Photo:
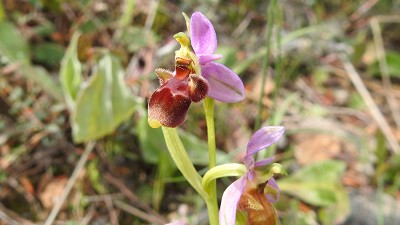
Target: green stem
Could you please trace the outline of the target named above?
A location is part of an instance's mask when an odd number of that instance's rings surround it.
[[[208,199],[208,194],[204,191],[201,184],[202,178],[198,173],[184,147],[177,131],[175,128],[169,128],[163,126],[162,129],[168,150],[174,162],[183,175],[186,179],[191,185],[204,199]]]
[[[214,114],[214,99],[207,97],[204,101],[204,105],[206,118],[207,130],[208,141],[209,159],[209,167],[211,170],[211,168],[216,166],[216,146],[215,135]]]
[[[209,224],[212,225],[217,225],[219,224],[218,211],[219,210],[218,207],[216,196],[212,197],[205,198],[205,202],[206,202],[209,219]]]
[[[209,158],[209,169],[210,169],[216,166],[216,145],[215,136],[214,113],[214,99],[207,97],[204,101],[204,105],[207,127],[208,144]],[[210,225],[218,225],[218,206],[217,199],[216,182],[215,180],[210,183],[209,187],[206,191],[209,196],[205,199],[208,211]]]
[[[259,129],[261,125],[262,115],[263,109],[262,111],[263,106],[262,101],[264,97],[265,88],[267,79],[269,59],[271,50],[271,39],[273,27],[274,17],[275,14],[273,10],[276,4],[276,0],[273,0],[270,4],[267,11],[266,11],[268,19],[267,25],[266,36],[265,44],[267,51],[265,55],[264,54],[264,58],[262,66],[262,73],[261,90],[257,106],[258,110],[258,114],[255,123],[254,131]]]

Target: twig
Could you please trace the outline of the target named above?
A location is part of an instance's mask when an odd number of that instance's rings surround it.
[[[381,30],[378,19],[374,17],[370,20],[370,24],[372,31],[375,44],[377,57],[379,61],[380,70],[382,75],[382,83],[384,87],[386,94],[386,98],[394,120],[398,128],[400,128],[400,111],[399,105],[396,100],[392,91],[392,87],[389,75],[389,72],[386,58],[385,49],[384,49]]]
[[[157,13],[158,7],[160,0],[152,0],[150,4],[150,11],[146,19],[144,29],[145,37],[149,37],[147,36],[149,35],[155,19],[155,17]]]
[[[22,224],[12,218],[2,211],[0,209],[0,220],[4,222],[6,223],[4,224],[15,225],[20,225]]]
[[[95,145],[95,142],[89,142],[86,147],[74,170],[65,187],[62,194],[58,200],[56,204],[52,209],[44,225],[52,225],[61,208],[67,197],[71,191],[73,186],[75,183],[77,179],[79,174],[83,168],[87,160]]]
[[[122,199],[123,197],[124,196],[120,193],[115,193],[117,194],[109,194],[99,195],[87,196],[82,199],[85,203],[97,202],[101,201],[105,201],[106,198],[117,199]]]
[[[141,219],[149,222],[153,224],[158,224],[160,225],[165,224],[165,221],[158,218],[154,216],[148,214],[123,202],[119,200],[115,200],[113,201],[114,205],[127,212]]]
[[[144,209],[147,213],[151,214],[155,217],[157,217],[161,222],[161,220],[165,222],[163,223],[166,223],[165,219],[145,203],[140,200],[135,194],[120,181],[114,177],[110,174],[106,173],[104,177],[106,180],[118,188],[131,202],[137,204],[140,208]]]
[[[399,23],[400,21],[400,15],[377,15],[379,16],[374,16],[374,18],[376,18],[379,22],[384,23]]]
[[[382,89],[382,85],[375,82],[371,79],[363,79],[364,83],[367,88],[374,91],[374,93],[378,94],[380,96],[385,96],[386,92],[386,91]],[[331,65],[326,65],[327,68],[335,72],[334,74],[343,79],[346,79],[346,81],[348,76],[347,73],[343,69],[335,67]],[[398,99],[400,99],[400,89],[392,89],[393,95]]]
[[[394,153],[400,153],[400,147],[397,141],[395,136],[391,130],[391,129],[375,102],[366,88],[358,73],[354,67],[350,62],[347,56],[343,54],[339,55],[339,56],[343,64],[344,68],[349,76],[353,84],[365,102],[378,125],[385,136],[391,148]]]
[[[92,204],[89,208],[87,215],[82,218],[79,222],[79,224],[80,224],[84,225],[89,224],[89,223],[94,216],[95,212],[96,214],[95,208]]]
[[[119,225],[117,213],[115,212],[114,205],[112,201],[112,198],[110,197],[106,197],[105,200],[105,204],[107,208],[109,213],[110,221],[111,225]]]
[[[358,8],[354,13],[350,15],[350,20],[356,20],[363,14],[364,14],[372,8],[379,0],[369,0],[365,2],[364,2],[361,7]]]
[[[315,102],[321,105],[322,103],[322,102],[318,96],[318,94],[308,85],[306,83],[303,78],[299,78],[298,80],[297,78],[295,85],[303,91],[306,96],[310,101]]]
[[[232,33],[232,37],[237,38],[242,34],[246,32],[243,31],[245,31],[251,22],[254,18],[255,17],[255,13],[253,12],[249,12],[251,13],[248,13],[236,29]]]

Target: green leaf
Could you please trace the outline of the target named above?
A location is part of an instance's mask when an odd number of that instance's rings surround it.
[[[75,99],[78,92],[80,88],[82,81],[82,74],[81,76],[82,67],[77,55],[77,46],[80,34],[79,33],[75,33],[72,38],[69,46],[62,61],[60,71],[60,80],[64,94],[68,107],[73,111],[75,107]]]
[[[54,80],[48,72],[47,70],[40,66],[24,66],[22,71],[26,74],[29,74],[29,77],[45,91],[50,94],[58,100],[62,101],[62,94],[58,83],[56,84]]]
[[[51,67],[58,66],[63,56],[65,49],[61,45],[54,43],[40,43],[34,47],[32,51],[33,53],[33,57],[34,61]]]
[[[75,221],[68,221],[67,220],[66,225],[81,225],[83,224]]]
[[[281,179],[278,183],[281,191],[297,197],[310,204],[318,206],[326,206],[334,204],[338,201],[338,195],[342,194],[339,187],[341,187],[340,178],[343,173],[345,168],[345,163],[338,161],[329,160],[327,161],[323,161],[306,166],[292,175]]]
[[[87,172],[89,180],[92,186],[96,191],[99,194],[105,194],[106,192],[106,190],[104,186],[101,181],[102,180],[102,176],[98,168],[99,161],[98,158],[95,158],[88,163],[87,168]]]
[[[389,75],[393,76],[400,77],[400,54],[399,52],[389,51],[388,53],[387,51],[386,57],[389,73]]]
[[[4,20],[5,16],[4,7],[2,1],[0,1],[0,23]]]
[[[400,53],[395,51],[388,51],[386,54],[387,69],[388,69],[389,76],[394,77],[400,77]],[[369,66],[369,73],[379,77],[382,76],[379,64],[379,62],[378,60]]]
[[[173,163],[167,151],[165,151],[160,154],[159,155],[159,159],[158,159],[156,176],[155,177],[153,186],[152,201],[153,207],[157,210],[161,209],[160,208],[161,202],[164,195],[165,190],[166,180],[167,178],[171,177],[176,170],[176,167],[173,166]]]
[[[41,4],[47,9],[49,9],[53,11],[58,13],[59,11],[60,13],[61,8],[61,4],[63,0],[41,0]]]
[[[140,107],[140,111],[141,117],[137,125],[136,130],[137,136],[138,134],[140,148],[142,152],[142,155],[146,163],[154,164],[158,163],[159,157],[163,152],[167,152],[167,149],[161,129],[156,129],[152,128],[148,125],[147,116],[147,112],[144,108]]]
[[[0,44],[0,53],[8,59],[8,61],[15,63],[18,62],[25,64],[29,64],[29,47],[26,41],[23,36],[14,25],[6,21],[2,21],[4,22],[0,22],[0,35],[1,39]]]
[[[73,113],[72,120],[73,138],[76,143],[86,142],[90,140],[95,140],[111,133],[125,120],[131,116],[135,109],[137,102],[130,92],[124,81],[124,72],[120,61],[112,55],[107,53],[100,59],[94,72],[87,86],[81,89],[76,98],[76,107]]]
[[[7,181],[8,176],[9,176],[7,171],[0,171],[0,184],[1,184]]]
[[[318,214],[319,218],[323,223],[321,224],[342,224],[347,217],[350,212],[350,209],[349,198],[346,191],[343,186],[337,186],[336,196],[337,200],[336,204],[321,209]]]
[[[124,0],[122,10],[122,14],[119,20],[119,24],[120,28],[124,28],[128,26],[131,22],[133,17],[134,17],[134,12],[136,0]]]
[[[62,96],[58,86],[47,71],[41,67],[35,67],[31,65],[30,60],[30,54],[29,47],[26,41],[23,36],[14,25],[8,22],[4,21],[0,23],[0,35],[1,39],[0,44],[0,54],[6,58],[9,63],[15,64],[19,66],[18,68],[21,72],[27,79],[31,80],[41,87],[45,91],[52,95],[56,100],[62,100]]]

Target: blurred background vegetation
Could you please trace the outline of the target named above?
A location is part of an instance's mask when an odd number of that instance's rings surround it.
[[[400,107],[400,0],[334,0],[236,1],[84,0],[1,0],[0,5],[0,224],[149,224],[163,224],[171,220],[184,219],[193,224],[208,224],[205,205],[172,164],[159,129],[150,129],[147,124],[147,100],[158,85],[154,72],[155,68],[161,67],[173,70],[173,58],[178,46],[172,35],[187,29],[181,12],[191,15],[195,10],[203,13],[214,23],[219,43],[218,53],[225,55],[220,61],[239,74],[246,86],[246,99],[238,104],[216,104],[216,126],[219,163],[240,162],[250,135],[260,125],[284,125],[287,129],[284,140],[258,157],[273,154],[287,169],[290,175],[278,178],[282,196],[276,205],[282,224],[400,224]],[[201,104],[193,104],[181,131],[185,144],[200,172],[205,173],[207,163],[206,126]],[[224,179],[218,182],[219,196],[232,180]],[[55,204],[64,191],[66,199],[62,205]]]

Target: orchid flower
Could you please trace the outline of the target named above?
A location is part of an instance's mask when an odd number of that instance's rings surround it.
[[[247,171],[244,175],[230,185],[223,194],[219,214],[219,221],[220,225],[235,225],[237,210],[246,212],[248,224],[277,224],[277,218],[275,210],[271,204],[277,200],[279,196],[279,188],[274,178],[272,177],[274,173],[279,172],[272,169],[266,173],[261,172],[266,168],[266,166],[274,161],[272,157],[256,162],[255,161],[253,156],[261,150],[277,142],[284,132],[284,127],[280,126],[270,126],[268,127],[264,127],[253,134],[247,146],[246,155],[243,161]]]
[[[213,25],[204,15],[199,12],[195,12],[190,19],[190,38],[181,32],[174,36],[177,41],[181,44],[181,48],[175,52],[175,71],[172,72],[164,69],[157,69],[156,74],[160,79],[160,86],[151,96],[149,102],[149,115],[148,122],[151,127],[156,128],[161,126],[172,127],[176,127],[180,125],[184,122],[188,110],[192,102],[200,102],[207,96],[223,102],[233,103],[242,100],[245,95],[243,83],[238,75],[222,64],[213,62],[223,56],[214,54],[217,47],[217,37]]]

